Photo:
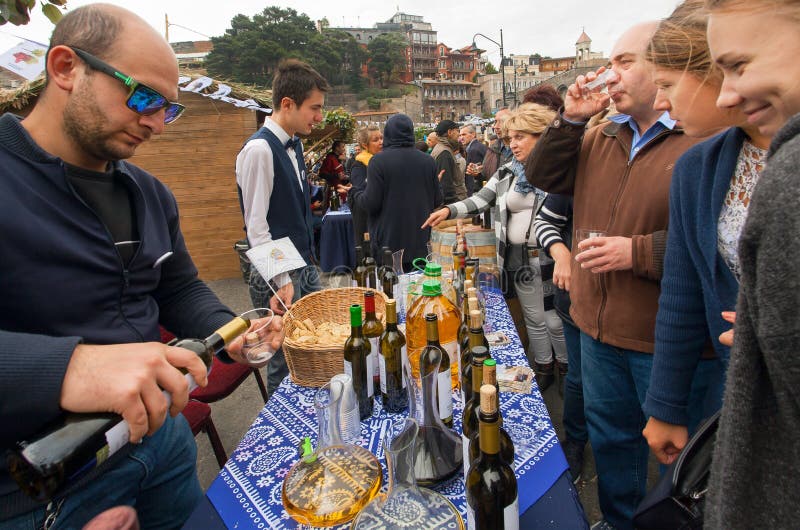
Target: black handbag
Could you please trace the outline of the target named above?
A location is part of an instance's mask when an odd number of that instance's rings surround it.
[[[705,500],[720,412],[717,412],[700,425],[677,458],[669,467],[653,489],[649,491],[638,507],[633,519],[634,527],[640,530],[680,530],[701,529],[703,525]]]

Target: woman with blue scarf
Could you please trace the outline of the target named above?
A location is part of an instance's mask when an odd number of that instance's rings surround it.
[[[533,229],[533,221],[547,194],[527,182],[523,164],[544,130],[555,117],[555,112],[539,104],[524,104],[514,111],[504,125],[503,135],[509,138],[514,160],[500,167],[481,190],[465,200],[451,204],[432,213],[423,226],[437,226],[441,221],[452,218],[469,218],[492,207],[496,238],[497,260],[507,280],[507,297],[512,298],[515,292],[522,307],[529,340],[527,351],[529,362],[536,372],[537,383],[542,392],[554,382],[554,369],[553,350],[559,363],[567,364],[567,356],[561,321],[553,306],[553,261],[539,248]]]

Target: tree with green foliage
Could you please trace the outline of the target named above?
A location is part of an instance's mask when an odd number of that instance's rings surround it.
[[[36,5],[36,0],[0,0],[0,26],[9,23],[19,26],[27,24],[30,20],[30,16],[31,12]],[[43,14],[55,25],[63,16],[62,8],[66,5],[67,0],[42,0],[41,7]]]
[[[222,37],[211,37],[214,47],[206,59],[206,66],[210,75],[234,81],[269,87],[275,70],[279,62],[286,58],[296,58],[306,61],[331,83],[352,82],[352,72],[358,72],[365,59],[365,54],[353,37],[341,31],[329,30],[318,32],[315,24],[308,16],[293,9],[270,6],[251,18],[240,14],[231,19],[231,26]]]
[[[496,74],[499,72],[496,68],[491,62],[487,62],[486,65],[485,69],[485,73],[488,75],[492,74]]]
[[[382,87],[386,87],[391,80],[405,67],[405,52],[407,44],[403,38],[396,34],[381,34],[370,41],[367,47],[369,52],[370,61],[369,66],[370,73],[379,80]]]

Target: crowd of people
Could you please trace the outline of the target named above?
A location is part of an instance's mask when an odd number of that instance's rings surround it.
[[[793,528],[800,417],[798,344],[800,293],[797,192],[800,163],[800,7],[795,0],[685,0],[665,20],[636,24],[618,37],[607,66],[578,77],[563,97],[548,87],[531,92],[522,105],[496,113],[492,141],[484,145],[473,126],[442,119],[420,146],[408,115],[391,116],[383,130],[369,126],[357,132],[358,153],[346,160],[343,143],[335,143],[321,170],[331,187],[350,203],[358,242],[368,232],[373,249],[404,249],[404,269],[426,254],[431,229],[443,221],[491,210],[498,262],[504,272],[506,297],[521,308],[528,358],[541,390],[559,379],[564,398],[564,449],[573,479],[579,479],[587,442],[594,453],[602,518],[592,528],[627,530],[646,490],[649,452],[665,465],[676,461],[701,420],[721,410],[705,506],[705,528]],[[47,57],[47,83],[35,107],[27,117],[0,116],[0,215],[2,262],[0,266],[0,348],[6,368],[0,377],[0,438],[4,451],[34,436],[66,412],[116,412],[129,422],[131,442],[47,503],[23,495],[0,461],[0,529],[77,527],[118,504],[135,506],[142,528],[179,528],[203,496],[195,473],[196,449],[189,426],[179,412],[189,400],[183,370],[206,385],[206,368],[193,352],[159,343],[161,327],[181,336],[205,337],[235,316],[199,278],[181,234],[176,199],[158,179],[127,161],[139,146],[180,116],[177,62],[167,42],[141,18],[119,7],[95,3],[69,12],[54,29]],[[234,164],[247,240],[252,247],[288,236],[308,266],[267,279],[252,269],[248,284],[253,304],[281,314],[303,295],[321,288],[314,247],[311,193],[299,135],[320,124],[328,83],[308,64],[292,59],[280,64],[273,81],[273,113],[244,145]],[[270,330],[275,354],[267,364],[271,391],[288,373],[280,350],[281,320],[274,318]],[[220,354],[221,361],[250,364],[236,341]],[[586,87],[608,69],[607,87]]]

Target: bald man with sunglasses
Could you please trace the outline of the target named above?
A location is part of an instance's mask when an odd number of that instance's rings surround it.
[[[132,156],[139,145],[164,131],[184,110],[177,100],[178,63],[168,43],[141,18],[117,6],[94,4],[70,11],[54,29],[46,64],[48,81],[33,111],[24,119],[7,113],[0,118],[0,304],[0,451],[12,450],[19,441],[35,439],[49,424],[58,422],[65,412],[116,412],[129,422],[131,441],[82,478],[78,477],[47,503],[28,499],[10,478],[4,457],[0,462],[0,528],[41,528],[46,519],[60,528],[80,528],[96,514],[122,503],[136,507],[143,528],[179,528],[203,496],[195,471],[196,447],[186,420],[178,414],[188,401],[188,384],[180,370],[187,370],[201,386],[206,384],[206,367],[192,351],[160,344],[159,323],[181,337],[206,337],[234,316],[200,279],[182,238],[176,202],[170,191],[153,176],[124,160]],[[222,360],[246,362],[235,347]],[[280,346],[277,332],[272,347]],[[162,390],[172,395],[170,404]]]

